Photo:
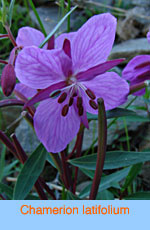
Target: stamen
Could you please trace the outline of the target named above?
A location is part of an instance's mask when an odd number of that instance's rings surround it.
[[[88,96],[93,100],[96,98],[95,94],[89,89],[88,89],[85,91]]]
[[[80,108],[78,107],[82,106],[83,102],[82,97],[77,97],[77,107]]]
[[[60,97],[58,99],[58,103],[60,103],[60,104],[64,102],[67,96],[67,93],[65,92],[63,93],[62,93]]]
[[[89,99],[89,103],[92,108],[96,110],[98,109],[98,105],[94,102],[96,101],[90,100]]]
[[[70,97],[69,102],[69,106],[72,106],[74,99],[73,97]]]
[[[77,92],[74,92],[73,95],[73,97],[76,97],[77,96]]]
[[[78,108],[78,112],[79,116],[82,116],[83,115],[84,109],[82,105]]]
[[[64,116],[65,117],[68,113],[69,109],[69,105],[67,103],[62,109],[62,113],[61,111],[62,116]]]
[[[61,92],[62,91],[58,90],[53,92],[50,94],[50,97],[54,97],[58,96]]]

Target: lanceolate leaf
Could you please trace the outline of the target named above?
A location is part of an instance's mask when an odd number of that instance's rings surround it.
[[[114,118],[124,117],[129,116],[133,116],[137,114],[134,112],[134,111],[122,108],[115,108],[117,109],[110,110],[106,112],[107,119]],[[96,120],[98,119],[98,115],[94,115],[94,114],[87,113],[87,116],[88,120]]]
[[[118,182],[125,178],[128,174],[130,170],[130,167],[129,167],[127,168],[126,168],[122,170],[120,170],[107,176],[103,176],[101,179],[101,181],[98,192],[100,192],[111,187],[113,187],[114,183],[114,182]],[[80,193],[80,197],[83,198],[89,195],[89,194],[91,187],[92,182]]]
[[[133,181],[136,177],[140,171],[142,167],[143,164],[142,163],[138,163],[140,164],[133,165],[130,171],[129,172],[129,173],[126,178],[124,185],[122,187],[121,192],[123,192]]]
[[[59,22],[50,33],[40,45],[39,48],[42,48],[48,41],[55,33],[67,18],[77,7],[77,6],[73,7]]]
[[[13,189],[7,185],[2,183],[0,183],[0,193],[4,193],[9,199],[12,199],[13,195]]]
[[[127,197],[123,198],[126,200],[150,200],[150,192],[138,192],[133,194],[132,194]]]
[[[27,196],[30,191],[43,170],[47,155],[47,152],[41,143],[37,148],[31,155],[25,163],[18,177],[14,191],[13,198],[15,200],[23,200]]]
[[[106,157],[104,165],[104,169],[114,169],[128,166],[143,162],[150,161],[150,152],[137,152],[119,151],[111,151],[113,152],[108,152],[106,153]],[[91,155],[85,156],[75,159],[69,160],[69,161],[71,164],[80,168],[91,170],[95,170],[96,166],[96,162],[97,154],[93,154]]]
[[[11,26],[12,17],[13,13],[13,11],[15,0],[11,0],[11,4],[10,2],[8,17],[9,21],[9,26]]]

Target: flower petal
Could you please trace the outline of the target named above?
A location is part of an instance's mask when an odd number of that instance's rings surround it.
[[[123,61],[125,60],[123,59],[115,59],[117,60],[113,60],[107,61],[99,65],[89,69],[87,71],[79,73],[77,76],[77,79],[81,81],[81,80],[88,81],[86,80],[90,80],[92,79],[98,75],[102,74],[109,70],[115,66],[119,64]]]
[[[37,94],[37,90],[31,88],[26,86],[27,85],[25,85],[21,83],[17,83],[15,87],[15,91],[17,91],[23,95],[27,98],[32,97]]]
[[[124,103],[126,101],[128,93],[129,93],[129,86],[127,82],[124,79],[120,78],[120,76],[113,72],[107,72],[107,73],[97,76],[97,77],[90,81],[87,81],[81,82],[85,87],[89,89],[94,93],[96,97],[95,101],[97,104],[97,99],[99,98],[103,98],[104,100],[106,110],[109,110],[115,108],[120,105]],[[85,93],[86,92],[82,91],[82,94],[84,102],[87,112],[95,114],[99,113],[98,112],[98,110],[94,110],[89,104],[89,99]]]
[[[133,81],[140,77],[141,80],[141,82],[143,77],[148,76],[148,72],[150,77],[150,55],[140,55],[135,57],[127,64],[122,73],[122,77],[127,80],[132,81]]]
[[[34,94],[33,98],[30,98],[32,99],[28,101],[24,108],[28,107],[35,104],[36,103],[44,100],[49,98],[51,93],[56,90],[58,90],[62,88],[67,84],[63,81],[64,82],[60,82],[50,86],[50,87],[47,88],[42,90],[35,95]]]
[[[43,144],[47,150],[47,151],[55,153],[59,152],[65,149],[67,145],[76,135],[79,130],[80,126],[80,120],[78,115],[75,111],[74,106],[71,106],[67,115],[64,118],[61,114],[62,108],[64,105],[64,103],[60,104],[57,103],[56,99],[48,99],[42,102],[41,102],[36,111],[34,118],[34,125],[36,133],[39,139]]]
[[[19,29],[17,39],[16,37],[16,42],[18,46],[23,46],[23,47],[27,46],[31,46],[33,45],[38,47],[42,42],[45,38],[43,34],[43,32],[42,34],[39,30],[29,27],[23,27]],[[44,48],[46,49],[47,48],[47,44]]]
[[[71,43],[73,39],[76,33],[77,32],[71,32],[69,33],[64,33],[57,37],[55,41],[56,47],[57,48],[63,48],[63,46],[65,39],[69,40]]]
[[[113,43],[114,43],[116,27],[116,18],[110,14],[108,13],[104,13],[106,14],[102,14],[94,16],[87,21],[78,31],[75,35],[71,42],[72,55],[73,65],[73,69],[75,73],[80,71],[85,71],[88,69],[105,62],[112,48]]]
[[[71,62],[70,58],[65,54],[63,50],[45,50],[37,48],[37,47],[32,46],[30,47],[25,47],[18,55],[16,60],[15,69],[17,77],[20,81],[22,83],[32,88],[37,89],[43,89],[48,87],[53,84],[57,83],[57,82],[65,80],[66,73],[70,70]]]

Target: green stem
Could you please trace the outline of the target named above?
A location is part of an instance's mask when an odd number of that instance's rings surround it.
[[[37,19],[42,31],[46,38],[47,34],[46,31],[41,20],[37,11],[32,1],[33,0],[29,0],[29,2],[34,13]]]
[[[126,120],[127,119],[123,118],[125,130],[126,138],[128,151],[130,151],[130,145],[129,138],[127,125]]]
[[[67,25],[67,32],[70,32],[70,15],[68,16]],[[72,1],[68,0],[68,7],[67,11],[69,12],[71,8],[71,2]]]
[[[96,169],[94,177],[90,194],[89,199],[92,200],[96,199],[96,198],[100,183],[103,170],[104,163],[106,152],[107,134],[107,126],[106,113],[105,109],[104,100],[101,98],[99,98],[98,101],[98,149],[97,158]]]

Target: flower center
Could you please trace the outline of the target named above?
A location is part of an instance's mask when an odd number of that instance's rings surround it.
[[[62,89],[52,93],[51,96],[52,97],[56,96],[58,97],[57,102],[60,104],[66,102],[62,108],[61,115],[65,117],[68,113],[69,112],[69,108],[74,104],[75,105],[79,116],[82,116],[84,112],[84,106],[83,93],[88,98],[89,104],[94,110],[97,110],[98,108],[97,104],[95,101],[96,97],[94,93],[90,89],[85,87],[84,85],[79,82],[77,82],[77,80],[75,76],[71,75],[67,80],[67,86]]]

